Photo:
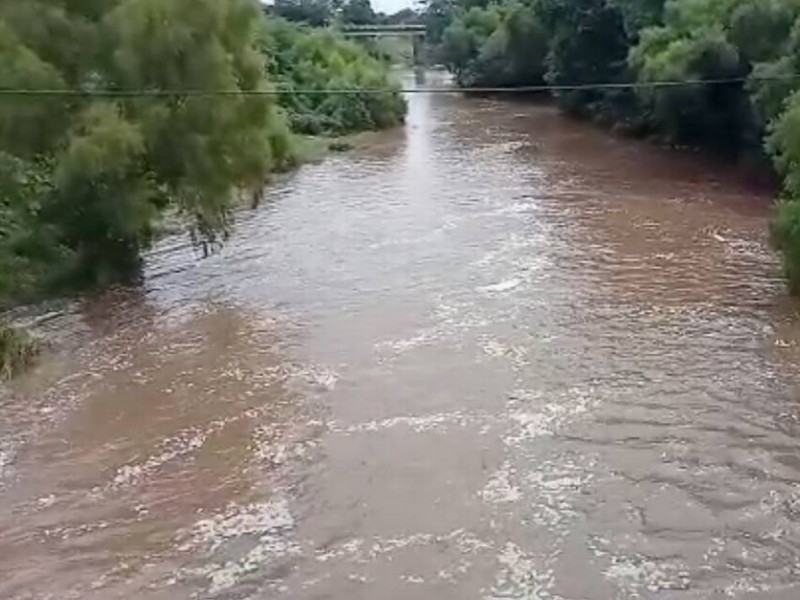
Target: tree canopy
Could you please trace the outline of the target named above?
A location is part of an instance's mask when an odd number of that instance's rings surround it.
[[[379,22],[379,17],[374,10],[369,0],[276,0],[268,9],[276,16],[292,22],[300,23],[314,27],[321,27],[331,25],[337,22],[360,25],[373,24]]]
[[[331,31],[299,28],[277,19],[265,26],[261,49],[268,58],[268,71],[275,84],[285,92],[280,95],[280,104],[287,112],[291,126],[297,132],[308,134],[340,134],[362,129],[378,129],[400,124],[405,113],[405,103],[400,95],[398,85],[390,81],[386,65],[365,51],[361,45],[343,39]],[[326,89],[353,90],[352,94],[339,93],[331,95],[318,93]],[[364,89],[388,90],[384,93],[360,93]]]

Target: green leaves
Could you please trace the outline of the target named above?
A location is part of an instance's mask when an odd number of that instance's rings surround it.
[[[800,93],[795,93],[786,101],[785,110],[773,123],[770,129],[766,144],[774,159],[774,163],[778,171],[784,178],[784,188],[791,198],[800,200]]]
[[[40,211],[49,200],[53,191],[52,174],[52,165],[45,162],[26,161],[0,151],[0,308],[11,300],[29,298],[58,274],[58,266],[62,259],[68,260],[68,252],[56,243],[53,233],[40,217]]]
[[[145,170],[145,139],[139,127],[125,119],[119,106],[111,102],[91,104],[78,118],[68,146],[58,157],[54,175],[55,190],[50,203],[44,207],[44,219],[58,227],[60,242],[76,251],[75,276],[91,284],[105,284],[137,266],[139,252],[151,239],[153,222],[158,215],[155,201],[157,187]]]
[[[260,189],[267,177],[293,160],[289,129],[271,97],[184,97],[131,98],[113,102],[80,98],[3,98],[0,102],[0,148],[15,167],[5,175],[0,202],[11,224],[0,231],[0,261],[23,262],[39,283],[0,280],[0,295],[13,295],[22,288],[47,287],[57,279],[62,285],[107,283],[135,269],[163,210],[182,213],[190,220],[197,241],[213,240],[228,230],[231,209],[238,195]],[[257,43],[263,16],[258,4],[250,0],[83,0],[66,3],[0,1],[0,78],[6,86],[28,89],[105,88],[128,90],[257,90],[269,87],[264,58]],[[39,173],[49,186],[35,193],[26,189],[21,173]]]
[[[386,64],[371,56],[364,48],[326,31],[304,29],[275,19],[263,30],[261,41],[270,74],[280,88],[290,90],[280,96],[280,103],[287,110],[293,130],[307,134],[342,134],[355,131],[383,128],[401,123],[405,113],[405,104],[395,84],[390,81]],[[390,91],[378,94],[359,94],[359,89],[385,89]],[[352,94],[344,93],[330,94],[312,93],[331,89],[340,90],[354,90]]]
[[[517,3],[509,3],[502,5],[492,5],[485,8],[474,7],[458,17],[444,32],[440,55],[445,64],[456,76],[460,84],[467,86],[514,86],[535,85],[543,83],[548,45],[548,35],[540,21],[530,7]]]
[[[781,201],[778,206],[771,224],[771,239],[776,248],[782,253],[784,270],[791,293],[796,294],[800,293],[800,203],[795,199],[788,198]]]
[[[41,292],[87,285],[103,285],[134,272],[164,212],[185,216],[197,243],[215,242],[227,235],[236,199],[256,195],[272,173],[286,169],[296,161],[290,124],[304,132],[338,133],[392,125],[401,121],[406,107],[397,90],[375,95],[357,93],[360,88],[391,88],[386,66],[360,47],[328,33],[307,31],[277,23],[267,26],[261,6],[254,0],[72,0],[68,2],[0,0],[0,80],[3,86],[22,89],[147,90],[176,92],[167,96],[130,96],[113,101],[84,97],[0,97],[0,304]],[[254,91],[272,88],[273,84],[299,89],[353,88],[353,95],[287,93],[279,99],[268,95],[182,95],[180,91]]]
[[[26,368],[33,362],[40,352],[40,344],[23,331],[12,327],[0,320],[0,382],[9,379]]]
[[[775,60],[785,53],[788,40],[794,24],[800,11],[800,2],[781,0],[746,0],[732,11],[729,20],[729,39],[739,50],[744,58],[751,63],[757,63]]]
[[[733,79],[751,77],[746,86],[736,83],[650,90],[646,88],[639,94],[654,130],[673,143],[715,147],[729,152],[752,151],[758,148],[765,123],[778,113],[791,86],[783,82],[764,80],[789,74],[795,68],[784,57],[790,46],[790,33],[800,8],[798,0],[669,0],[665,6],[664,25],[643,30],[639,36],[639,42],[631,51],[628,62],[642,82]]]
[[[553,26],[553,39],[548,60],[547,82],[556,85],[623,82],[627,76],[626,60],[628,51],[628,40],[621,12],[606,0],[574,0],[563,5],[551,4],[548,10],[550,16],[546,19]],[[616,93],[598,89],[586,89],[559,93],[557,97],[561,106],[571,112],[594,114],[602,117],[615,110]]]
[[[661,88],[642,88],[640,95],[645,106],[649,108],[653,125],[673,143],[737,149],[742,145],[741,136],[752,127],[747,97],[740,82],[729,84],[695,85]],[[723,31],[717,27],[704,28],[680,35],[668,27],[648,31],[642,35],[640,45],[631,55],[631,63],[638,72],[640,81],[688,81],[728,79],[742,77],[746,74],[737,48],[728,41]]]
[[[612,5],[621,11],[628,34],[632,39],[636,37],[640,31],[648,27],[655,26],[661,24],[663,17],[665,0],[612,0]]]
[[[6,150],[20,156],[32,156],[47,149],[61,135],[68,124],[69,107],[62,103],[43,98],[36,99],[5,97],[0,100],[0,150]],[[31,50],[23,44],[15,32],[0,18],[0,81],[5,89],[62,89],[67,85],[56,68],[42,60]]]

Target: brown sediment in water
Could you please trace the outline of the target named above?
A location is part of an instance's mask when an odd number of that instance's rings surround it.
[[[730,169],[694,155],[672,153],[562,117],[550,106],[440,95],[413,95],[407,125],[278,182],[258,209],[240,214],[235,236],[221,252],[200,262],[182,237],[165,238],[151,254],[142,286],[84,302],[48,326],[61,331],[61,349],[0,394],[0,598],[405,598],[754,598],[796,597],[799,493],[798,305],[786,297],[776,258],[765,241],[770,193],[743,184]]]

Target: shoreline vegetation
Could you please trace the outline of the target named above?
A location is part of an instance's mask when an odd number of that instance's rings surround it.
[[[41,342],[22,329],[12,326],[4,321],[0,320],[0,382],[6,381],[26,369],[33,363],[40,353],[42,348]]]
[[[0,103],[0,316],[15,306],[99,289],[137,277],[143,254],[172,218],[184,223],[193,242],[204,248],[216,248],[232,232],[234,209],[243,202],[257,204],[269,179],[329,151],[343,151],[351,147],[350,133],[394,127],[404,121],[406,105],[383,57],[329,29],[321,30],[266,14],[257,0],[115,0],[70,2],[46,0],[0,0],[0,78],[5,88],[75,90],[289,90],[277,96],[91,98],[87,97],[7,96]],[[29,365],[42,346],[25,332],[0,319],[0,375],[5,379]],[[355,90],[332,98],[301,92],[332,87]],[[385,93],[367,96],[354,91],[364,87],[386,89]]]
[[[267,8],[255,0],[0,0],[0,80],[6,88],[72,90],[282,90],[278,95],[175,97],[4,96],[0,105],[0,373],[6,377],[28,365],[42,347],[32,337],[2,320],[11,308],[52,298],[63,298],[136,278],[143,253],[163,231],[185,228],[195,245],[212,252],[231,234],[236,207],[258,205],[269,180],[329,152],[350,150],[356,133],[390,128],[403,122],[407,105],[390,75],[390,59],[408,58],[408,47],[385,41],[348,41],[335,31],[342,24],[425,24],[431,61],[446,66],[461,87],[567,86],[577,84],[637,84],[633,87],[560,90],[550,95],[565,113],[587,119],[621,132],[675,147],[701,150],[775,174],[780,190],[770,227],[771,241],[781,256],[790,293],[800,294],[800,0],[423,0],[418,8],[387,15],[374,12],[368,0],[277,0]],[[715,82],[658,88],[658,81]],[[352,88],[353,94],[325,95],[319,90]],[[363,88],[387,90],[379,94],[358,93]]]
[[[800,295],[800,0],[496,0],[425,0],[421,14],[436,59],[446,66],[461,87],[482,86],[513,87],[545,85],[604,84],[636,84],[636,88],[561,90],[552,95],[564,112],[582,117],[634,136],[655,140],[672,147],[700,149],[774,175],[780,190],[770,227],[771,241],[782,257],[789,292]],[[714,79],[715,83],[662,87],[653,84],[665,81],[695,82]]]

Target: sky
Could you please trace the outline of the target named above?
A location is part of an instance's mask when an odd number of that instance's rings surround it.
[[[389,14],[396,12],[404,8],[413,7],[416,1],[412,0],[371,0],[372,7],[377,12],[383,12]]]

